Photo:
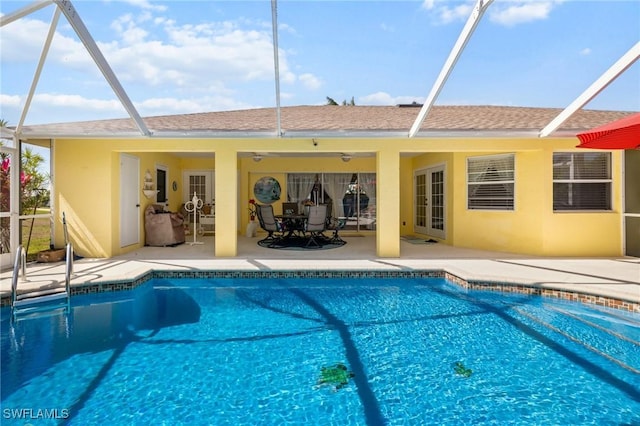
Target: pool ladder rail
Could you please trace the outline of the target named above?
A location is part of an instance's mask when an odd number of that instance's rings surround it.
[[[28,315],[37,313],[46,315],[46,313],[55,314],[59,309],[63,309],[68,313],[70,310],[70,286],[71,276],[73,272],[73,247],[71,243],[67,243],[66,247],[65,284],[64,288],[58,287],[44,290],[38,289],[28,291],[18,294],[18,281],[26,282],[26,253],[23,247],[19,245],[16,255],[12,279],[11,296],[11,310],[13,319],[23,318]]]

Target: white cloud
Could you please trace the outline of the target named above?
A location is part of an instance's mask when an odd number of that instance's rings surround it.
[[[0,94],[0,104],[3,108],[7,107],[11,107],[15,108],[20,106],[22,101],[21,97],[16,95],[10,95]]]
[[[126,14],[113,21],[110,27],[119,34],[119,35],[126,44],[134,44],[143,42],[148,34],[148,32],[141,28],[136,26],[136,25],[131,14]]]
[[[108,100],[87,98],[79,95],[43,93],[45,94],[36,94],[32,103],[52,107],[76,108],[76,109],[100,111],[108,111],[119,112],[124,109],[118,99]]]
[[[504,2],[495,1],[486,9],[491,21],[498,24],[506,26],[514,26],[520,24],[548,18],[549,14],[556,5],[560,4],[564,0],[508,0]],[[462,2],[453,2],[445,0],[424,0],[422,4],[422,8],[428,11],[435,17],[440,24],[448,24],[453,22],[466,21],[471,14],[476,1],[474,0],[466,0]]]
[[[592,51],[591,50],[590,48],[584,48],[578,53],[582,56],[586,56],[590,55]]]
[[[286,33],[284,32],[291,34],[297,34],[297,32],[294,28],[289,25],[285,23],[278,23],[278,27],[279,33]]]
[[[43,43],[46,37],[48,31],[49,25],[42,21],[24,18],[0,28],[0,37],[2,52],[2,62],[26,62],[37,61],[41,52]]]
[[[385,92],[377,92],[365,96],[359,97],[357,103],[361,105],[387,105],[410,104],[414,102],[419,103],[424,103],[424,97],[408,96],[393,96]]]
[[[304,86],[311,90],[315,90],[319,89],[322,85],[322,81],[319,78],[314,75],[310,73],[302,73],[304,74],[300,74],[298,78],[302,82]]]
[[[435,17],[439,24],[446,24],[457,21],[465,21],[469,16],[476,1],[468,0],[463,3],[453,2],[449,2],[445,0],[424,0],[421,7],[426,10]]]
[[[138,111],[142,116],[167,115],[215,111],[245,109],[253,107],[253,106],[236,100],[232,97],[218,96],[212,96],[210,97],[205,97],[186,99],[169,97],[163,98],[151,98],[135,104]]]
[[[548,1],[540,1],[532,2],[529,1],[525,2],[514,2],[517,4],[510,4],[506,7],[493,10],[490,6],[490,21],[506,26],[512,26],[533,21],[547,19],[556,2]]]
[[[124,0],[124,2],[136,7],[140,8],[144,10],[150,10],[162,12],[167,10],[167,7],[163,5],[155,4],[150,3],[148,0]]]
[[[424,0],[422,4],[422,7],[425,9],[430,10],[434,8],[435,4],[435,0]]]
[[[440,8],[439,12],[442,23],[447,24],[453,22],[462,21],[466,21],[469,17],[473,9],[473,4],[460,4],[453,7],[444,7]]]

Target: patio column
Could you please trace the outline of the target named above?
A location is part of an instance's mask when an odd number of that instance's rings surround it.
[[[398,150],[388,149],[377,152],[377,200],[376,204],[377,210],[377,228],[376,233],[377,255],[381,257],[400,257],[400,229],[399,225],[400,217],[400,156]]]
[[[237,154],[235,150],[229,148],[215,152],[215,192],[216,214],[215,257],[233,257],[237,255],[237,232],[238,226],[237,222],[238,216],[238,179]]]

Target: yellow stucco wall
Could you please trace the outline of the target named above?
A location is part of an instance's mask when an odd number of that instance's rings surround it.
[[[286,172],[377,172],[377,219],[376,240],[378,256],[395,257],[400,254],[399,236],[414,233],[413,174],[415,170],[443,163],[446,168],[446,236],[442,243],[462,247],[542,255],[583,256],[616,256],[621,254],[620,153],[613,153],[613,212],[552,212],[552,155],[554,151],[575,151],[576,141],[569,139],[407,139],[322,139],[316,146],[308,139],[201,139],[56,140],[54,160],[56,247],[63,243],[61,216],[65,211],[72,240],[78,253],[84,256],[110,257],[140,247],[144,243],[143,208],[148,203],[141,191],[144,173],[148,168],[154,175],[157,164],[166,165],[169,175],[169,209],[176,210],[183,201],[182,170],[215,170],[216,214],[216,256],[235,256],[237,252],[237,235],[244,232],[248,219],[248,200],[254,198],[252,190],[256,180],[268,174],[279,179],[283,191],[282,198],[286,199]],[[466,160],[468,156],[515,152],[516,170],[515,211],[471,211],[466,209]],[[135,185],[139,188],[142,207],[140,211],[141,238],[138,246],[119,248],[120,194],[119,155],[122,151],[140,158],[140,176]],[[252,152],[277,153],[295,153],[294,157],[265,156],[259,163],[251,159]],[[208,152],[209,158],[175,157],[171,152]],[[357,154],[347,164],[339,158],[340,151]],[[179,190],[173,191],[170,184],[175,180]],[[313,155],[333,153],[330,157]],[[367,157],[358,157],[357,153],[366,153]]]
[[[513,211],[467,210],[466,163],[468,157],[504,153],[505,151],[484,151],[445,153],[427,153],[412,158],[411,164],[404,166],[402,190],[403,208],[402,218],[412,218],[408,225],[400,228],[406,233],[413,234],[413,185],[404,184],[412,180],[414,171],[441,164],[446,166],[446,238],[441,242],[459,247],[547,256],[618,256],[622,254],[620,174],[621,161],[620,152],[612,152],[613,203],[611,212],[553,212],[553,182],[552,157],[554,152],[587,152],[575,149],[575,142],[569,139],[559,139],[552,142],[548,140],[540,141],[538,150],[512,151],[515,155],[515,205]]]

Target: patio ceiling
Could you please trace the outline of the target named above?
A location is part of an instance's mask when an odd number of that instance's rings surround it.
[[[54,4],[56,9],[50,28],[20,120],[13,132],[13,137],[55,137],[55,129],[51,129],[52,134],[46,135],[47,126],[40,126],[24,129],[23,124],[39,79],[40,73],[45,62],[59,15],[63,14],[76,33],[127,112],[134,126],[128,132],[120,131],[117,136],[126,137],[161,137],[165,138],[178,137],[282,137],[286,135],[282,125],[282,111],[280,104],[277,22],[277,0],[271,0],[276,100],[274,120],[270,128],[259,131],[226,131],[183,129],[151,131],[146,120],[141,117],[80,17],[71,0],[38,0],[14,12],[0,17],[0,27],[6,25],[45,7]],[[341,128],[304,131],[286,131],[288,137],[305,137],[311,134],[327,137],[401,136],[412,137],[456,136],[456,132],[449,129],[422,131],[423,126],[428,117],[441,90],[486,10],[494,0],[477,0],[469,17],[430,91],[426,101],[415,115],[411,125],[401,129],[377,129],[373,130],[359,129],[351,131]],[[635,62],[640,56],[640,42],[638,42],[573,102],[546,124],[537,129],[536,136],[562,135],[556,131],[578,111]],[[114,135],[105,128],[106,133],[81,131],[69,129],[57,134],[69,137],[84,137],[91,136],[106,137]],[[512,129],[497,129],[499,136],[520,135],[532,136],[532,129],[510,128]],[[490,136],[490,131],[477,132],[463,130],[459,135],[470,136]]]

